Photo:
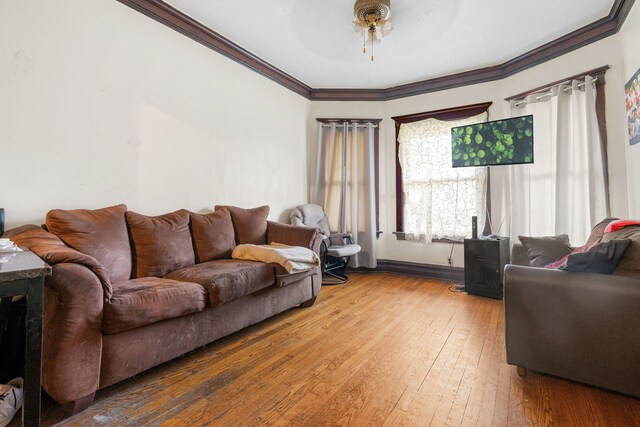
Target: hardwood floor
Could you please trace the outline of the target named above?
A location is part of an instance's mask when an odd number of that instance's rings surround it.
[[[62,425],[131,426],[151,425],[184,426],[294,425],[463,426],[629,426],[640,425],[640,400],[532,372],[522,379],[504,360],[504,331],[502,302],[449,291],[447,282],[386,274],[353,274],[348,285],[323,288],[315,305],[305,309],[294,309],[99,392],[93,405],[82,413],[62,421]],[[61,411],[50,402],[43,407],[43,425],[52,425],[62,419]]]

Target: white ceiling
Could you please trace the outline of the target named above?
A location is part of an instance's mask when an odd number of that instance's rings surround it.
[[[314,88],[349,88],[380,89],[503,63],[607,15],[614,0],[391,0],[395,28],[376,48],[373,64],[362,52],[362,35],[354,32],[352,24],[353,0],[165,0],[173,6],[283,71]]]

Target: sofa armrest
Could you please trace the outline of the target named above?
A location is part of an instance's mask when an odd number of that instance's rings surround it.
[[[17,245],[26,247],[37,255],[51,266],[63,263],[75,263],[83,266],[91,270],[97,277],[103,289],[104,298],[108,300],[112,295],[112,288],[109,276],[104,267],[94,258],[67,246],[60,238],[38,226],[32,225],[26,225],[7,231],[6,236],[12,239]]]
[[[43,330],[43,357],[42,384],[49,395],[59,403],[63,404],[76,401],[96,391],[99,385],[102,345],[103,288],[97,276],[90,269],[75,263],[62,263],[52,266],[52,275],[45,280],[45,296]]]
[[[504,276],[505,337],[508,363],[589,384],[633,395],[640,396],[640,360],[637,356],[637,350],[640,346],[640,317],[637,312],[640,305],[640,280],[628,277],[574,272],[510,265],[506,265]]]
[[[267,231],[268,243],[280,243],[293,246],[299,246],[311,249],[317,254],[320,254],[320,247],[323,237],[319,228],[315,227],[297,226],[268,221],[268,227]]]

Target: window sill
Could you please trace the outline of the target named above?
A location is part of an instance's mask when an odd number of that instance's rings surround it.
[[[448,239],[433,239],[432,238],[431,243],[438,243],[459,244],[464,244],[464,241],[460,241]],[[392,232],[394,233],[391,233],[395,235],[397,240],[402,241],[406,241],[406,233],[402,232]]]

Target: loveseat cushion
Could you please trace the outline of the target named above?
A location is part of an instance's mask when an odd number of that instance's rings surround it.
[[[200,284],[152,277],[145,277],[126,281],[113,286],[113,294],[110,300],[105,303],[102,329],[105,334],[113,334],[166,319],[174,318],[205,310],[207,299],[207,292]]]
[[[130,211],[125,214],[133,242],[133,263],[134,277],[161,277],[170,272],[194,264],[195,259],[189,226],[189,213],[186,209],[173,212],[158,216],[146,216]]]
[[[215,206],[215,211],[224,210],[229,210],[234,227],[236,240],[236,244],[252,244],[261,245],[266,243],[267,235],[267,219],[270,209],[267,205],[250,209],[246,209],[232,206]]]
[[[70,247],[95,259],[104,267],[108,274],[111,282],[121,282],[129,279],[131,275],[131,268],[132,260],[130,243],[125,218],[126,206],[122,204],[115,206],[93,210],[84,209],[70,210],[55,209],[47,213],[46,220],[46,226],[49,231],[58,237]]]
[[[216,307],[242,297],[256,291],[273,285],[275,281],[275,271],[273,265],[253,261],[231,260],[216,260],[187,267],[167,274],[164,278],[197,283],[201,285],[207,290],[211,306]]]
[[[235,238],[234,229],[229,210],[224,209],[206,214],[201,214],[190,212],[191,226],[196,258],[198,263],[221,259],[229,259],[235,246]]]

